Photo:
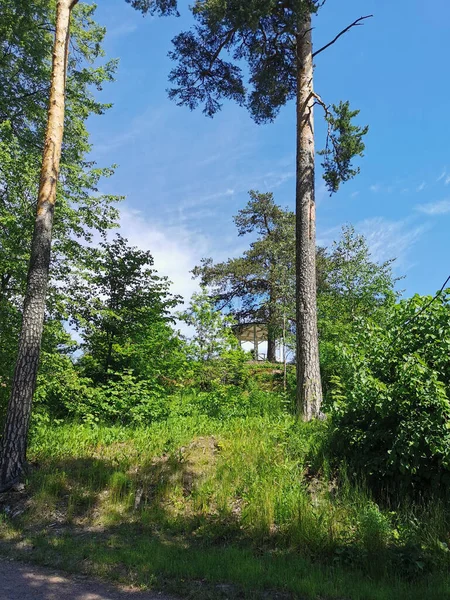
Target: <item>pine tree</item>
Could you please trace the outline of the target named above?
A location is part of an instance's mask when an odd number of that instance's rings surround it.
[[[224,99],[232,100],[247,108],[257,124],[275,120],[281,107],[291,100],[296,99],[297,141],[296,176],[296,265],[297,394],[298,412],[307,420],[319,416],[322,399],[318,347],[315,262],[316,248],[315,199],[314,195],[315,171],[314,106],[319,103],[324,109],[329,131],[324,157],[325,180],[331,193],[336,191],[341,183],[358,173],[351,163],[354,156],[362,155],[364,148],[363,137],[368,129],[353,125],[353,118],[359,113],[351,110],[347,102],[328,107],[314,91],[314,57],[330,46],[346,31],[362,22],[367,17],[361,17],[320,50],[313,52],[311,16],[324,4],[323,0],[197,0],[191,9],[197,22],[192,29],[175,37],[171,58],[178,63],[169,77],[174,86],[168,95],[179,104],[194,109],[201,104],[206,116],[212,116],[219,110]],[[247,85],[240,64],[246,62],[249,74]]]
[[[202,285],[207,286],[211,294],[216,300],[216,306],[221,310],[225,308],[234,316],[238,323],[263,322],[267,324],[268,336],[267,361],[276,363],[276,339],[281,337],[283,318],[285,313],[286,297],[283,275],[286,267],[291,266],[293,272],[295,218],[293,213],[276,205],[272,193],[263,193],[249,191],[250,199],[246,206],[233,218],[240,236],[256,234],[257,238],[251,242],[249,249],[240,256],[215,265],[211,259],[203,259],[202,264],[193,270],[194,275],[201,278]],[[291,258],[289,266],[287,258],[288,254]]]

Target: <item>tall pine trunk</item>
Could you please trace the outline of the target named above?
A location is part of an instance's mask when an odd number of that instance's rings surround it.
[[[267,353],[267,361],[271,363],[277,363],[276,350],[276,337],[275,328],[269,324],[268,327]]]
[[[307,421],[319,416],[322,399],[319,358],[317,320],[316,281],[316,263],[315,179],[314,107],[313,82],[312,35],[311,15],[307,13],[300,24],[297,39],[297,121],[296,196],[296,288],[297,370],[297,408],[299,413]]]
[[[35,224],[32,242],[18,353],[1,447],[0,480],[0,492],[10,488],[22,475],[25,465],[29,424],[31,413],[32,400],[36,383],[44,319],[49,272],[53,220],[64,127],[66,71],[69,46],[70,18],[72,8],[79,0],[58,0],[57,5],[55,38],[52,60],[52,71],[47,126],[44,146]]]

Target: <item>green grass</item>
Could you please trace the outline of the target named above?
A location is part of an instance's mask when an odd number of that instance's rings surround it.
[[[14,511],[0,517],[1,551],[73,571],[81,571],[146,587],[166,587],[197,598],[263,597],[263,590],[286,593],[287,597],[344,599],[353,600],[449,599],[449,518],[445,505],[403,506],[395,510],[380,507],[363,487],[349,482],[345,472],[331,474],[322,446],[326,425],[298,423],[290,416],[237,418],[221,421],[199,416],[173,418],[144,428],[67,425],[41,425],[33,430],[28,458],[32,464],[26,494],[16,501]]]

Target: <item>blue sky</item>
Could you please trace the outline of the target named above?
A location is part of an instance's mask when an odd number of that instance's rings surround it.
[[[122,208],[122,230],[131,243],[152,250],[158,270],[172,279],[176,291],[188,297],[195,287],[188,272],[205,255],[220,260],[244,250],[246,241],[236,237],[232,217],[246,202],[249,189],[274,192],[276,203],[293,208],[295,188],[294,169],[295,133],[294,104],[287,104],[273,125],[255,126],[245,109],[228,102],[214,119],[175,105],[167,99],[167,76],[172,65],[167,56],[173,36],[190,25],[188,2],[180,0],[182,18],[154,19],[137,14],[124,0],[99,2],[96,19],[108,29],[105,46],[108,58],[120,58],[117,81],[106,88],[101,97],[115,105],[106,116],[90,120],[94,158],[100,165],[119,164],[115,177],[103,183],[103,191],[127,196]],[[435,292],[450,273],[450,158],[448,148],[448,98],[450,91],[447,65],[450,54],[450,1],[436,0],[431,7],[421,0],[328,0],[315,22],[315,46],[320,48],[357,17],[372,13],[376,16],[362,27],[356,28],[316,59],[316,90],[328,104],[347,99],[361,111],[360,124],[370,124],[365,156],[360,162],[361,174],[330,199],[320,179],[317,183],[318,243],[329,244],[338,237],[341,226],[350,222],[367,237],[375,259],[396,258],[396,275],[407,275],[401,285],[406,294]],[[319,108],[316,114],[318,148],[324,142],[324,129]]]

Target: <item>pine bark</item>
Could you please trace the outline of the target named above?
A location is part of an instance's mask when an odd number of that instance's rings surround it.
[[[35,223],[31,251],[18,352],[1,447],[0,480],[0,492],[8,489],[18,481],[25,468],[27,441],[33,396],[36,384],[44,319],[46,298],[49,274],[53,220],[64,127],[65,93],[71,10],[78,0],[58,0],[57,5],[55,38],[52,59],[52,71],[47,126],[44,145]]]
[[[273,326],[268,325],[267,357],[267,361],[271,363],[277,363],[276,356],[276,337]]]
[[[297,378],[297,410],[307,422],[319,416],[322,399],[322,390],[320,374],[317,321],[316,262],[315,180],[314,106],[313,82],[312,32],[311,16],[308,12],[301,21],[297,37],[297,148],[296,171],[297,178],[296,191],[296,278]]]

